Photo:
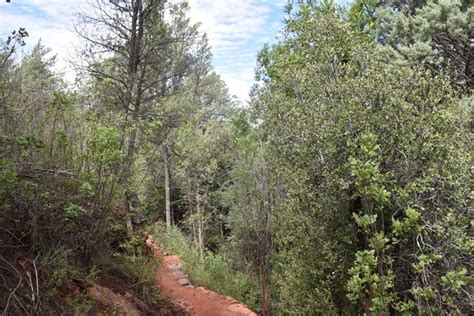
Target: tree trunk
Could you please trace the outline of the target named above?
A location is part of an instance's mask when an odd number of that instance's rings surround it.
[[[130,198],[131,194],[130,187],[130,180],[133,163],[133,157],[135,153],[136,135],[136,129],[132,128],[129,135],[129,142],[127,152],[125,159],[125,163],[123,167],[122,179],[120,181],[126,190],[124,198],[124,210],[126,215],[126,219],[127,233],[129,237],[133,237],[133,227],[131,218],[132,216],[130,206]],[[132,119],[132,122],[135,122],[135,119]]]
[[[269,316],[270,314],[270,305],[268,292],[268,288],[266,283],[266,279],[264,271],[263,272],[264,269],[261,265],[259,271],[260,286],[260,290],[262,307],[262,315],[265,316]]]
[[[125,208],[126,224],[128,238],[133,236],[133,230],[132,215],[130,209],[130,205],[129,192],[127,191],[125,195]]]
[[[170,185],[170,180],[169,151],[168,144],[165,144],[163,147],[164,170],[165,178],[165,209],[166,223],[167,229],[170,229],[172,224],[171,209]]]
[[[197,235],[198,241],[198,246],[200,257],[202,260],[204,253],[204,239],[203,235],[204,231],[203,227],[204,225],[203,220],[203,216],[202,211],[200,205],[200,198],[199,194],[196,194],[196,198],[197,216],[197,228],[198,230]]]
[[[126,93],[124,105],[126,114],[131,110],[130,106],[134,103],[131,121],[131,125],[132,127],[129,133],[129,139],[125,162],[120,183],[126,188],[126,191],[124,199],[124,209],[126,213],[126,223],[128,236],[132,238],[133,232],[132,215],[130,211],[130,200],[131,192],[129,191],[130,183],[130,178],[132,174],[133,160],[135,152],[137,132],[134,125],[138,121],[141,102],[141,94],[139,82],[137,84],[137,75],[140,62],[140,52],[143,33],[142,12],[142,0],[137,0],[131,4],[133,4],[132,15],[132,25],[130,35],[129,45],[131,51],[128,62],[127,79],[127,86],[128,90]],[[135,102],[132,101],[134,90],[136,94]]]

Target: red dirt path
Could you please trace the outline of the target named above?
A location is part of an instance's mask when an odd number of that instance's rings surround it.
[[[180,305],[184,306],[187,311],[192,315],[201,316],[256,316],[256,314],[249,309],[243,304],[230,297],[225,297],[201,287],[186,287],[178,284],[179,277],[172,274],[180,270],[183,266],[181,259],[177,256],[162,256],[160,264],[155,273],[155,280],[162,292]],[[158,247],[150,236],[147,241],[147,245],[152,248],[155,256],[159,256],[160,252]]]

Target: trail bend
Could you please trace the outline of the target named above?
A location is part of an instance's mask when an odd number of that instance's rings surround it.
[[[160,290],[177,304],[190,315],[201,316],[256,316],[257,314],[251,311],[247,306],[231,297],[227,296],[223,296],[202,287],[195,287],[191,284],[183,270],[184,264],[179,256],[171,255],[162,255],[159,247],[154,241],[152,236],[148,236],[146,243],[149,248],[152,249],[154,256],[160,258],[161,263],[155,271],[155,281]]]

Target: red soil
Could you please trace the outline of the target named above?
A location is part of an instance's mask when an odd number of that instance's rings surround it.
[[[185,309],[190,315],[203,316],[234,316],[238,315],[247,316],[255,316],[257,315],[244,305],[231,297],[225,297],[201,287],[188,287],[179,285],[177,281],[183,277],[173,275],[183,267],[183,263],[178,256],[162,256],[160,264],[155,273],[155,280],[161,291]],[[147,239],[147,246],[152,249],[155,256],[161,255],[158,246],[154,242],[151,236]]]

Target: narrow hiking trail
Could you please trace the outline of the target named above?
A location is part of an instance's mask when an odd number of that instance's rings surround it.
[[[169,255],[162,255],[159,247],[150,235],[146,242],[147,246],[152,250],[154,256],[160,258],[161,263],[157,268],[155,272],[155,278],[156,284],[161,290],[166,295],[191,315],[202,316],[256,316],[257,314],[251,311],[248,307],[229,296],[223,296],[202,287],[194,287],[190,282],[186,275],[182,270],[184,265],[179,256]]]

